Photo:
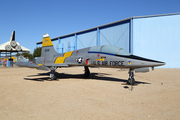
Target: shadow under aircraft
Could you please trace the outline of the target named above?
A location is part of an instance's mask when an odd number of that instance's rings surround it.
[[[58,73],[56,72],[57,79],[80,79],[85,80],[83,79],[88,80],[86,79],[97,80],[108,81],[117,82],[121,82],[124,84],[122,85],[127,85],[123,83],[125,83],[128,81],[124,79],[121,79],[113,77],[110,77],[106,76],[111,74],[101,73],[91,73],[91,75],[87,78],[86,76],[85,78],[83,74],[72,74],[62,73]],[[48,77],[44,77],[47,76],[49,76],[50,72],[46,72],[48,73],[40,73],[36,75],[32,75],[26,76],[29,78],[24,78],[24,80],[40,81],[50,81],[52,80]],[[136,84],[134,85],[143,84],[152,84],[147,82],[136,81]],[[34,78],[35,77],[37,76],[37,78]],[[33,78],[31,78],[32,76]],[[39,77],[40,76],[42,77]]]

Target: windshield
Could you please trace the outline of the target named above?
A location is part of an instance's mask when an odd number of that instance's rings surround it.
[[[132,55],[130,53],[121,48],[115,46],[105,45],[103,46],[97,46],[91,47],[89,51],[92,52],[97,52],[108,53],[118,55],[123,55],[127,56]]]

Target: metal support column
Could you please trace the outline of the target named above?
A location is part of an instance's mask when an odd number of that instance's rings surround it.
[[[75,33],[75,50],[77,50],[77,35]]]
[[[97,44],[95,45],[100,46],[100,31],[98,27],[97,30]]]
[[[62,39],[58,38],[59,42],[60,45],[61,40]]]
[[[59,42],[59,46],[58,47],[60,46],[61,39],[59,38],[58,37]],[[60,47],[58,52],[59,54],[60,52]],[[63,52],[63,51],[62,50],[62,52]]]
[[[129,51],[132,55],[133,53],[133,18],[130,19],[129,30]]]

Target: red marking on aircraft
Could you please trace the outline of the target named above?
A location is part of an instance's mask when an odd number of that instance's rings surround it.
[[[88,64],[88,60],[86,60],[85,63]]]
[[[100,55],[101,54],[97,54],[98,58]]]

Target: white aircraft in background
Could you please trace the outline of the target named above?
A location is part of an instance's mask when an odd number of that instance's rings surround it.
[[[15,52],[26,51],[30,51],[30,50],[22,46],[17,42],[15,40],[15,31],[13,31],[9,41],[0,45],[0,52]]]

